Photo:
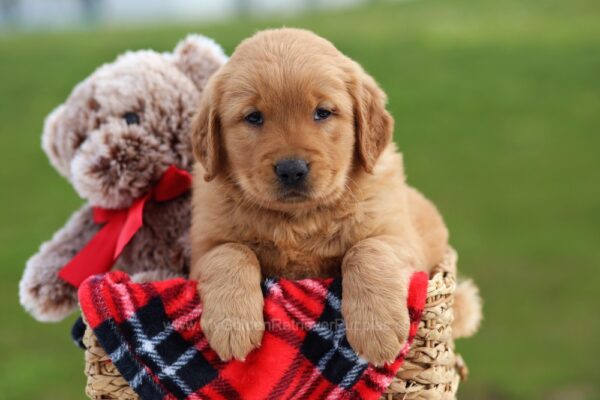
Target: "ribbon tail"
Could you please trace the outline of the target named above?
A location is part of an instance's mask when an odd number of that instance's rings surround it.
[[[83,249],[64,266],[60,270],[58,274],[60,278],[77,288],[87,277],[97,274],[103,273],[109,271],[114,263],[114,251],[116,244],[116,239],[123,224],[126,215],[123,213],[102,227],[90,241],[85,245]]]
[[[143,223],[143,213],[144,207],[151,194],[149,194],[134,202],[129,209],[125,220],[121,230],[118,234],[118,238],[116,244],[113,255],[113,259],[116,260],[122,252],[125,247],[141,227]]]

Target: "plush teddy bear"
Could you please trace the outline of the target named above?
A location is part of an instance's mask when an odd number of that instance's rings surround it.
[[[59,321],[76,307],[76,286],[86,277],[114,266],[129,273],[139,281],[158,280],[189,272],[189,253],[188,234],[190,219],[189,172],[194,162],[188,133],[199,97],[208,79],[227,59],[222,49],[210,39],[197,35],[190,35],[178,44],[173,53],[159,53],[147,50],[124,53],[111,63],[102,66],[74,88],[68,99],[46,118],[42,139],[42,146],[51,163],[73,186],[76,191],[86,202],[49,241],[41,245],[39,252],[28,260],[20,286],[20,301],[24,308],[40,321]]]

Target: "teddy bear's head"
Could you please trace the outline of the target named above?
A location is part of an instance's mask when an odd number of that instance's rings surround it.
[[[78,194],[92,205],[107,208],[124,208],[145,194],[171,164],[183,169],[191,170],[193,158],[189,134],[190,125],[201,93],[208,79],[226,60],[223,50],[210,39],[196,35],[191,35],[178,44],[173,53],[160,53],[145,50],[125,53],[112,62],[99,68],[75,88],[65,102],[54,110],[46,119],[42,139],[42,147],[57,170],[71,182]]]

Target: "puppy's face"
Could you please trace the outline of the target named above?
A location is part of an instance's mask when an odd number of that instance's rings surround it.
[[[337,51],[329,42],[306,31],[284,29],[262,32],[241,44],[227,63],[210,82],[203,98],[193,137],[197,156],[204,166],[209,180],[221,173],[233,181],[248,200],[263,207],[280,210],[295,209],[333,203],[348,189],[349,174],[357,163],[369,171],[391,137],[392,121],[384,107],[385,97],[373,80],[364,73],[360,67]]]
[[[310,66],[282,62],[271,65],[243,65],[236,69],[221,87],[223,93],[220,117],[223,143],[232,176],[246,194],[261,204],[280,206],[289,203],[307,204],[326,201],[340,193],[344,189],[347,175],[352,162],[355,137],[351,98],[346,89],[345,84],[335,69],[316,63]]]

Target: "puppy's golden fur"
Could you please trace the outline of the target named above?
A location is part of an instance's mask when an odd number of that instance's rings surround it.
[[[192,231],[192,277],[199,280],[199,290],[204,306],[202,324],[211,345],[223,359],[242,358],[260,343],[264,329],[260,281],[265,275],[291,278],[343,276],[343,313],[348,329],[348,340],[355,350],[369,361],[378,364],[394,360],[407,336],[409,318],[406,307],[408,278],[415,270],[429,270],[440,261],[447,246],[447,230],[436,208],[423,196],[405,183],[401,156],[392,143],[393,119],[385,108],[386,96],[371,77],[356,63],[342,54],[329,42],[307,31],[291,29],[262,31],[240,44],[227,64],[212,77],[202,98],[192,137],[198,162],[195,173]],[[274,171],[274,164],[285,158],[302,158],[310,164],[306,191],[298,196],[282,197]],[[245,117],[259,110],[264,119],[260,126],[248,123]],[[332,112],[328,118],[316,120],[315,110],[323,108]]]

